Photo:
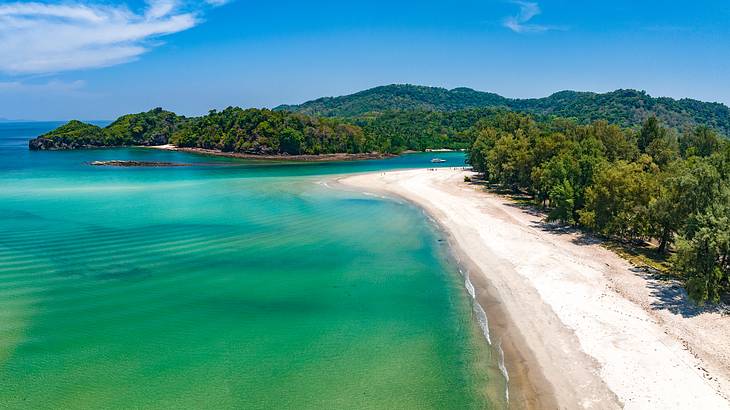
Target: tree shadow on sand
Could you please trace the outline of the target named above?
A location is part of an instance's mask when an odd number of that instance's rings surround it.
[[[716,305],[710,304],[702,306],[696,304],[690,299],[686,291],[679,281],[675,279],[667,279],[655,274],[646,272],[643,268],[636,267],[630,269],[647,279],[647,286],[654,300],[651,304],[652,309],[657,310],[667,310],[674,314],[680,315],[686,318],[694,317],[704,313],[719,313],[723,315],[730,315],[730,307],[725,300]]]
[[[674,314],[689,318],[706,313],[719,313],[725,315],[730,315],[730,301],[725,300],[718,304],[712,305],[699,306],[690,299],[680,280],[666,273],[647,265],[634,265],[630,270],[645,280],[653,301],[649,304],[653,310],[667,310]],[[660,263],[658,254],[647,243],[619,243],[600,237],[576,227],[555,222],[546,222],[544,218],[546,214],[535,207],[521,204],[506,204],[520,209],[534,216],[541,216],[542,220],[530,222],[530,227],[555,235],[572,235],[571,243],[582,246],[602,244],[608,249],[619,255],[623,253],[635,256],[640,255]],[[637,262],[627,259],[632,264]]]
[[[667,263],[665,255],[661,255],[653,248],[651,244],[640,241],[632,242],[621,242],[602,237],[573,226],[560,223],[546,221],[547,214],[544,209],[534,204],[524,195],[497,186],[482,182],[481,184],[487,192],[500,195],[504,200],[503,205],[519,209],[523,212],[540,219],[530,223],[530,227],[555,235],[572,235],[571,243],[581,246],[586,246],[600,244],[634,266],[630,270],[645,280],[653,300],[650,305],[653,310],[667,310],[672,313],[688,318],[694,317],[706,313],[718,313],[724,315],[730,315],[730,296],[726,295],[719,304],[711,304],[700,306],[692,301],[678,278],[649,265],[653,263],[657,265],[662,265]]]
[[[573,226],[563,224],[556,222],[547,222],[543,220],[531,222],[530,226],[536,229],[540,229],[541,231],[556,235],[572,235],[575,237],[570,241],[574,244],[582,246],[592,245],[604,243],[606,241],[594,235]]]

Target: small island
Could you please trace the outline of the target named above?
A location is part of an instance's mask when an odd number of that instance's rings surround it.
[[[124,115],[104,128],[74,120],[29,141],[30,150],[58,150],[139,146],[176,150],[208,155],[253,159],[317,161],[334,161],[384,158],[408,151],[423,151],[427,149],[466,149],[469,143],[465,134],[472,121],[462,121],[463,113],[456,115],[445,124],[437,113],[415,113],[426,121],[414,128],[396,125],[414,114],[400,114],[395,118],[366,122],[353,119],[315,117],[297,113],[264,109],[230,107],[220,112],[213,110],[204,116],[189,118],[158,108],[143,113]]]

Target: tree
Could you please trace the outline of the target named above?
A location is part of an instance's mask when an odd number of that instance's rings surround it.
[[[650,205],[650,213],[653,229],[653,234],[659,241],[659,252],[665,252],[675,233],[679,231],[691,215],[702,213],[715,201],[721,189],[722,181],[717,170],[708,160],[694,157],[687,160],[674,162],[670,167],[658,176],[658,195],[652,201]]]
[[[572,149],[563,152],[549,159],[548,161],[533,168],[531,175],[532,183],[532,189],[534,192],[537,200],[546,206],[549,199],[551,206],[555,206],[551,193],[556,187],[561,186],[569,179],[574,181],[578,178],[580,171],[578,162]]]
[[[687,277],[687,290],[690,297],[698,303],[703,304],[707,301],[714,303],[719,302],[721,294],[730,288],[730,189],[725,185],[722,199],[713,203],[712,207],[702,214],[697,216],[691,224],[685,235],[678,241],[677,252],[673,260],[675,270]]]
[[[654,141],[662,139],[666,136],[667,131],[661,125],[656,116],[650,116],[643,124],[638,136],[637,144],[640,151],[645,153],[647,149]]]
[[[639,152],[635,137],[629,132],[615,125],[610,125],[605,121],[597,121],[589,127],[589,134],[601,141],[605,149],[605,155],[607,160],[612,162],[617,160],[632,161],[639,157]]]
[[[301,147],[303,140],[302,133],[295,129],[288,127],[281,131],[279,148],[280,152],[295,155],[301,154]]]
[[[551,204],[553,207],[548,215],[548,220],[554,221],[556,220],[564,223],[573,224],[575,221],[574,217],[575,207],[575,192],[570,182],[566,178],[560,183],[552,188],[549,195]]]
[[[485,174],[486,179],[490,177],[488,170],[488,157],[490,152],[494,147],[498,138],[497,130],[492,127],[488,126],[478,131],[475,140],[470,149],[468,155],[468,163],[473,167],[474,171]]]
[[[590,228],[600,233],[625,239],[634,239],[647,237],[649,233],[648,222],[648,206],[655,188],[647,168],[651,168],[651,163],[648,158],[644,158],[643,163],[628,163],[620,161],[609,166],[604,166],[596,175],[593,183],[585,192],[586,201],[585,208],[579,212],[581,223]]]
[[[529,140],[521,128],[514,133],[505,133],[497,140],[494,147],[488,155],[489,173],[498,182],[510,187],[516,191],[523,187],[529,187],[532,163],[532,157]]]
[[[708,157],[719,150],[721,147],[723,142],[715,131],[706,126],[700,126],[686,130],[679,141],[679,146],[682,156],[686,158],[688,157],[695,156]]]

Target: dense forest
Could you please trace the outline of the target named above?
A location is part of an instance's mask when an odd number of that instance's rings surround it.
[[[674,249],[670,259],[674,270],[685,278],[688,292],[693,299],[701,303],[718,301],[722,294],[730,290],[730,143],[709,127],[699,126],[679,134],[672,129],[664,127],[656,117],[648,118],[639,130],[625,129],[600,120],[584,126],[562,118],[539,122],[527,115],[510,112],[480,122],[470,130],[473,144],[469,152],[469,163],[489,181],[512,190],[529,194],[535,202],[548,210],[548,219],[583,227],[605,236],[627,242],[652,241],[662,254]]]
[[[725,135],[730,135],[730,109],[722,104],[708,103],[687,99],[653,98],[642,92],[625,90],[602,94],[565,91],[540,99],[508,99],[495,94],[475,91],[467,88],[447,89],[407,85],[390,85],[371,89],[347,96],[315,100],[298,106],[280,106],[273,110],[229,108],[219,112],[214,110],[201,117],[188,118],[157,108],[148,112],[123,116],[105,128],[73,121],[30,142],[30,149],[68,149],[103,146],[153,145],[171,142],[181,146],[198,147],[253,154],[310,154],[378,152],[389,153],[432,148],[469,148],[470,141],[467,131],[481,119],[506,111],[531,112],[538,121],[549,121],[555,117],[569,118],[584,125],[600,119],[624,127],[637,127],[649,117],[657,117],[666,126],[680,133],[699,125],[707,126]]]
[[[172,134],[169,141],[177,146],[216,149],[228,152],[242,152],[254,154],[280,154],[284,153],[292,155],[338,153],[359,153],[374,150],[365,137],[361,128],[338,119],[317,118],[295,113],[279,112],[263,109],[244,109],[230,107],[220,112],[212,110],[208,115],[191,119],[178,130]]]
[[[380,113],[391,111],[457,111],[473,108],[496,107],[507,107],[509,100],[496,94],[476,91],[468,88],[459,88],[448,90],[443,88],[409,85],[394,84],[394,85],[381,86],[344,96],[319,98],[299,105],[282,105],[273,109],[278,110],[299,112],[310,115],[333,117],[359,117],[367,114]]]
[[[587,92],[562,91],[545,98],[531,99],[509,99],[493,93],[481,92],[466,88],[457,88],[450,90],[442,88],[408,85],[389,85],[374,88],[346,96],[321,98],[298,105],[283,105],[274,109],[303,113],[308,115],[332,117],[356,117],[377,115],[391,111],[439,111],[448,112],[476,108],[501,108],[543,116],[555,116],[575,119],[579,124],[587,124],[597,120],[605,120],[612,124],[628,127],[637,126],[651,116],[656,116],[668,127],[683,131],[686,126],[706,125],[730,137],[730,109],[723,104],[703,102],[690,99],[654,98],[642,91],[630,90],[620,90],[602,94]]]
[[[183,147],[196,147],[214,149],[229,152],[241,152],[255,154],[290,154],[357,153],[374,149],[363,136],[363,130],[358,126],[336,119],[311,117],[301,114],[258,109],[244,109],[230,107],[220,112],[213,110],[206,116],[188,118],[157,108],[147,112],[125,115],[104,128],[76,121],[72,121],[29,142],[30,149],[66,149],[119,146],[173,144]]]
[[[471,145],[466,132],[482,117],[496,115],[494,110],[469,110],[449,113],[433,112],[393,112],[369,118],[347,119],[313,117],[298,113],[260,109],[246,109],[230,107],[222,111],[212,111],[202,117],[188,118],[157,108],[147,112],[122,116],[105,128],[76,121],[72,121],[29,142],[30,149],[68,149],[117,146],[173,144],[183,147],[195,147],[252,154],[269,155],[285,154],[289,155],[369,152],[398,153],[407,150],[422,150],[430,148],[452,148],[465,149]]]
[[[186,118],[160,108],[156,108],[144,113],[124,115],[104,128],[74,120],[67,123],[62,126],[34,139],[29,142],[30,149],[38,150],[45,149],[72,149],[98,147],[166,144],[171,135],[187,122]]]

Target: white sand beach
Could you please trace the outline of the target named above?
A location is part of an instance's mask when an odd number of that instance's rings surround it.
[[[424,208],[446,231],[457,255],[469,269],[469,274],[490,317],[490,324],[501,328],[496,333],[502,340],[507,354],[510,383],[519,383],[531,392],[511,396],[518,407],[602,408],[655,409],[730,409],[730,316],[723,312],[693,307],[678,285],[650,277],[582,233],[548,230],[541,217],[463,180],[471,171],[448,169],[429,170],[420,169],[356,175],[341,178],[340,183],[355,189],[400,196]],[[495,311],[508,317],[493,317]]]

